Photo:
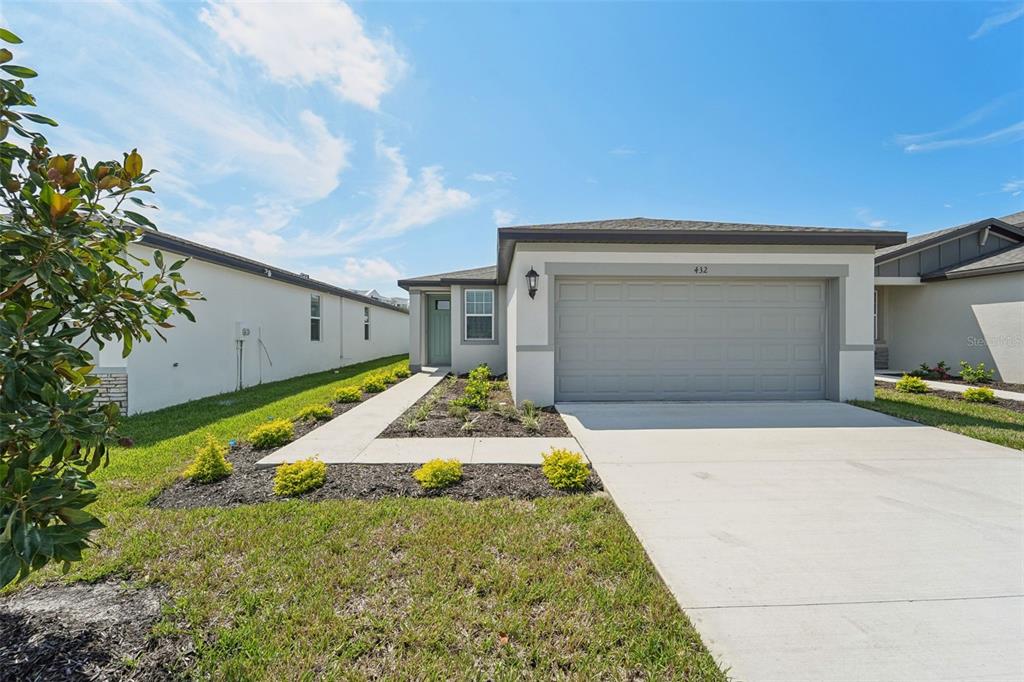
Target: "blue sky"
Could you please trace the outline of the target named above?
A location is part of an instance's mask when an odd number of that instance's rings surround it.
[[[63,123],[50,137],[55,151],[111,158],[136,145],[150,166],[159,168],[156,221],[161,229],[347,286],[397,293],[396,278],[494,263],[497,224],[525,224],[633,216],[839,226],[869,226],[920,232],[1024,209],[1024,3],[557,3],[372,3],[22,3],[5,0],[1,21],[24,39],[14,59],[41,72],[31,84],[42,111]]]

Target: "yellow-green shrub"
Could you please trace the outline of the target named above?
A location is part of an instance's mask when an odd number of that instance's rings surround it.
[[[280,496],[296,496],[322,486],[326,479],[326,465],[318,459],[311,458],[291,463],[280,464],[276,469],[273,485],[274,494]]]
[[[296,418],[303,421],[320,421],[330,419],[333,415],[333,411],[328,405],[314,404],[306,406],[299,411]]]
[[[394,377],[401,379],[407,378],[411,375],[411,371],[408,366],[401,366],[393,371]]]
[[[449,486],[461,480],[463,473],[461,462],[455,459],[446,460],[440,459],[432,459],[413,472],[413,477],[426,489],[435,489]]]
[[[227,477],[233,471],[233,465],[227,461],[226,456],[228,449],[225,445],[221,445],[213,436],[208,434],[204,443],[197,448],[195,457],[190,465],[182,474],[185,478],[202,483],[210,483]]]
[[[394,373],[395,372],[381,372],[379,376],[383,380],[385,384],[391,385],[392,384],[397,383],[398,379]]]
[[[991,388],[983,387],[973,387],[971,388],[967,388],[963,393],[963,399],[970,402],[982,402],[986,403],[995,402],[996,396]]]
[[[590,472],[589,466],[584,460],[581,454],[565,449],[552,448],[551,452],[542,455],[543,459],[542,470],[551,485],[555,488],[561,490],[576,490],[584,488],[589,480]]]
[[[918,377],[904,374],[900,380],[896,382],[895,387],[896,391],[907,393],[926,393],[930,391],[929,387],[925,381]]]
[[[291,421],[284,419],[275,419],[262,424],[251,431],[247,438],[255,448],[262,449],[284,445],[294,438],[294,426]]]
[[[334,402],[341,403],[348,403],[359,402],[362,398],[362,392],[358,386],[343,386],[336,390],[333,397]]]
[[[375,375],[366,378],[361,385],[360,388],[364,393],[378,393],[384,391],[387,387],[387,385],[383,378],[379,375]]]

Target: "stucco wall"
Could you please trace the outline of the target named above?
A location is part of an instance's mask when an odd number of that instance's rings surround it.
[[[452,354],[452,370],[457,374],[467,373],[478,365],[487,363],[494,375],[504,374],[506,370],[506,341],[507,335],[505,298],[506,294],[505,287],[470,286],[472,287],[451,286]],[[464,321],[463,316],[464,294],[465,288],[474,289],[494,289],[495,328],[496,333],[494,342],[468,341],[464,339]]]
[[[1024,382],[1024,273],[1018,272],[945,281],[931,281],[918,286],[894,286],[885,288],[886,314],[886,338],[889,350],[889,368],[896,370],[913,369],[923,362],[934,364],[942,359],[956,369],[962,359],[973,364],[984,362],[987,367],[994,368],[1003,381]]]
[[[362,341],[362,303],[193,259],[181,270],[189,288],[202,292],[208,300],[195,302],[191,307],[197,322],[193,324],[180,317],[173,320],[175,327],[165,331],[166,343],[158,339],[136,346],[127,361],[128,383],[129,413],[147,411],[205,396],[235,390],[237,383],[237,347],[235,341],[235,322],[245,322],[254,332],[242,345],[243,387],[406,352],[409,337],[407,313],[371,306],[372,333],[370,342]],[[321,296],[321,341],[310,341],[310,294]],[[101,355],[101,364],[117,362],[109,345]],[[132,253],[149,259],[152,249],[133,245]]]
[[[529,399],[543,405],[554,401],[554,362],[553,331],[550,326],[552,274],[548,273],[552,264],[595,264],[593,275],[607,275],[612,268],[601,268],[602,264],[628,270],[633,265],[637,274],[646,266],[678,268],[678,276],[692,276],[695,265],[709,265],[709,276],[720,276],[731,267],[775,268],[779,277],[801,276],[797,269],[838,266],[847,273],[843,280],[836,348],[830,362],[835,366],[836,380],[835,397],[840,400],[873,399],[873,327],[872,322],[874,253],[871,247],[761,246],[757,247],[698,245],[627,246],[566,244],[519,244],[512,262],[508,283],[509,317],[516,319],[508,343],[510,386],[517,401]],[[527,295],[525,273],[532,267],[540,273],[539,292],[533,300]]]

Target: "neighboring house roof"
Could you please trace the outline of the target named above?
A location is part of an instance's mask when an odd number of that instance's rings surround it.
[[[411,287],[416,286],[446,285],[455,284],[496,284],[496,266],[486,266],[476,268],[416,277],[397,281],[398,285],[407,290]]]
[[[1024,211],[1020,211],[1000,218],[1004,222],[1017,226],[1024,226]]]
[[[921,278],[922,281],[963,278],[1020,271],[1024,271],[1024,243],[993,254],[986,255],[946,268],[923,274]]]
[[[275,280],[285,282],[312,290],[336,295],[353,300],[404,313],[408,312],[405,308],[356,293],[350,290],[313,279],[303,274],[296,273],[217,249],[166,233],[146,230],[139,243],[148,247],[170,251],[204,261]]]
[[[982,220],[913,236],[907,239],[905,243],[878,249],[876,253],[876,265],[886,262],[917,251],[979,231],[987,227],[1006,237],[1017,240],[1024,240],[1024,228],[997,218],[988,218]]]
[[[902,244],[906,239],[906,232],[855,228],[840,228],[653,219],[636,218],[509,227],[499,228],[498,261],[497,282],[506,281],[516,243],[521,241],[544,242],[581,242],[659,244],[779,244],[864,245],[882,247]]]

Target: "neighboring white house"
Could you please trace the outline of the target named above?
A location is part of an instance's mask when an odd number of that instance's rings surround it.
[[[983,361],[1002,381],[1024,383],[1024,211],[998,219],[992,218],[912,237],[904,244],[878,250],[875,260],[876,319],[875,324],[876,365],[879,369],[910,370],[925,362],[931,365],[943,360],[957,371],[960,360],[975,364]]]
[[[514,398],[544,405],[559,401],[667,400],[872,399],[874,342],[872,311],[875,249],[905,242],[904,232],[663,220],[635,219],[499,228],[497,266],[400,280],[399,285],[410,292],[410,361],[413,366],[450,366],[460,374],[485,361],[495,373],[507,373]]]
[[[185,255],[191,258],[181,271],[189,289],[200,291],[208,300],[191,303],[195,324],[180,316],[173,319],[174,328],[163,330],[168,340],[137,344],[127,359],[122,358],[120,344],[109,344],[99,351],[97,372],[102,379],[100,399],[118,402],[126,413],[143,412],[243,387],[408,352],[408,310],[323,282],[161,232],[147,232],[141,241],[128,247],[132,254],[152,261],[152,251],[161,250],[168,261]]]
[[[377,289],[371,289],[367,290],[353,290],[354,292],[363,296],[404,308],[408,310],[409,300],[407,297],[394,296],[394,297],[381,294]]]

